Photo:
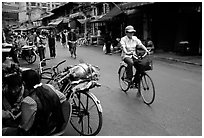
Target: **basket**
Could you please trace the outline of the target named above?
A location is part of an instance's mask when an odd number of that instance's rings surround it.
[[[143,71],[153,70],[153,63],[151,58],[148,54],[146,57],[138,61],[140,62],[138,62],[140,70]]]

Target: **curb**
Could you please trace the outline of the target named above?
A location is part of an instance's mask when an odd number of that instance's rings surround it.
[[[198,66],[202,66],[202,64],[198,63],[196,63],[188,61],[181,60],[173,58],[168,58],[157,56],[154,55],[154,58],[158,58],[172,61],[179,62],[187,64],[197,65]]]

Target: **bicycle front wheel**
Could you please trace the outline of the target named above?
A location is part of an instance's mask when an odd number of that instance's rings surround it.
[[[99,100],[91,93],[87,91],[85,92],[77,92],[72,95],[72,103],[71,101],[72,107],[72,115],[70,121],[70,122],[72,126],[80,135],[91,136],[97,135],[100,131],[102,127],[102,109]]]
[[[141,95],[145,104],[149,105],[152,104],[155,98],[155,89],[154,84],[151,78],[148,74],[144,73],[141,78],[140,82],[139,89],[141,93]]]
[[[121,90],[125,92],[128,91],[129,87],[130,87],[129,83],[125,81],[125,78],[127,78],[126,73],[126,66],[122,65],[119,69],[118,74],[119,72],[119,83],[121,89],[123,89]]]

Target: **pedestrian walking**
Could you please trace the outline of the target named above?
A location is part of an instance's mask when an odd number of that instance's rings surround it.
[[[68,34],[67,38],[69,47],[69,50],[72,58],[73,54],[74,55],[76,59],[76,39],[77,41],[76,32],[75,34],[74,29],[71,29],[71,30]]]
[[[55,43],[56,45],[55,41],[55,37],[52,31],[51,31],[48,37],[48,42],[50,53],[50,57],[54,57],[55,59],[56,54],[56,50],[55,52],[56,48],[55,50]]]
[[[56,41],[60,42],[61,38],[60,33],[57,33],[56,36]]]
[[[66,47],[66,42],[67,44],[66,39],[66,30],[65,30],[61,32],[62,39],[61,43],[62,41],[62,45],[65,49]]]
[[[37,43],[38,51],[40,59],[41,62],[45,57],[45,51],[46,45],[45,47],[46,44],[44,39],[46,39],[41,35],[37,35]],[[43,65],[46,65],[46,63],[43,63]]]

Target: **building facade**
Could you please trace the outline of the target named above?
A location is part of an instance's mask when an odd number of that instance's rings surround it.
[[[2,2],[2,27],[4,28],[8,26],[16,26],[18,25],[19,15],[18,17],[19,6],[19,2]]]
[[[60,2],[19,2],[19,10],[20,8],[19,17],[19,22],[24,22],[29,20],[32,21],[40,18],[43,13],[48,12],[49,12],[54,9],[62,5],[64,3]]]

